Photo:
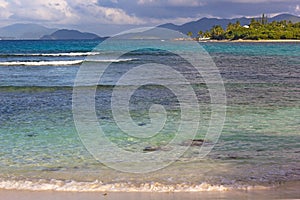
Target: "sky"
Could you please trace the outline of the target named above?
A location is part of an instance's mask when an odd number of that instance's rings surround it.
[[[177,24],[181,24],[204,17],[231,18],[244,16],[249,17],[259,16],[264,13],[271,17],[278,14],[287,13],[300,16],[300,0],[135,0],[46,0],[0,0],[0,26],[3,26],[16,23],[36,23],[47,27],[77,29],[83,31],[88,31],[96,33],[101,36],[112,35],[124,30],[137,27],[152,26],[170,22]]]

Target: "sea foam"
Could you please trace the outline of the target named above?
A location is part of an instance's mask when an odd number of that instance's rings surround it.
[[[92,56],[99,55],[102,53],[98,52],[63,52],[59,53],[26,53],[22,54],[18,53],[14,54],[0,54],[0,57],[36,57],[67,57],[86,56]]]
[[[80,64],[84,61],[82,60],[65,60],[63,61],[14,61],[4,62],[0,62],[0,66],[56,66],[69,65],[73,65]]]
[[[75,65],[83,63],[84,61],[87,62],[125,62],[134,60],[133,58],[129,58],[127,59],[102,59],[84,60],[67,60],[43,61],[45,60],[37,61],[14,61],[0,62],[0,66],[58,66],[71,65]]]
[[[26,180],[0,180],[0,189],[19,190],[42,191],[56,191],[79,192],[142,192],[194,192],[213,191],[222,192],[232,190],[247,190],[260,189],[258,190],[267,189],[271,187],[259,186],[230,185],[229,186],[219,185],[212,185],[207,183],[203,183],[196,185],[191,185],[183,183],[181,184],[163,184],[158,182],[144,183],[139,185],[130,183],[115,183],[105,184],[102,182],[97,180],[93,182],[87,182],[65,181],[52,179],[50,180],[41,179],[36,181]]]

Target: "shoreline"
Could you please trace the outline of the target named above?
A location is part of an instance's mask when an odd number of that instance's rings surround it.
[[[0,195],[3,199],[10,200],[37,200],[41,199],[46,200],[58,199],[71,200],[79,200],[83,199],[87,200],[98,199],[112,199],[110,200],[127,199],[139,200],[142,199],[144,200],[161,199],[171,200],[192,199],[244,199],[242,198],[250,199],[258,198],[259,199],[296,199],[300,197],[299,186],[300,188],[300,181],[293,181],[280,184],[276,187],[268,188],[256,188],[244,190],[245,189],[239,189],[220,191],[190,191],[192,192],[182,191],[173,192],[171,191],[167,192],[151,191],[146,192],[144,191],[131,191],[127,190],[121,191],[112,191],[108,190],[98,191],[86,191],[82,190],[74,191],[58,191],[54,189],[42,190],[2,189],[0,189]]]
[[[287,43],[300,42],[300,40],[285,40],[279,39],[281,40],[200,40],[197,42],[209,42],[224,43],[228,43],[226,42],[231,43]]]
[[[221,40],[207,39],[198,40],[195,38],[175,38],[174,41],[194,41],[202,43],[210,42],[215,43],[296,43],[300,42],[300,40],[294,39],[265,39],[257,40],[243,39],[233,40],[225,39]]]
[[[239,199],[243,198],[250,199],[258,198],[263,199],[296,199],[300,197],[298,189],[300,185],[300,181],[296,182],[292,182],[286,183],[278,187],[273,188],[269,189],[257,190],[241,190],[219,191],[190,192],[133,192],[129,191],[121,192],[84,192],[80,191],[76,192],[54,191],[54,190],[41,191],[19,190],[10,190],[0,189],[0,195],[3,199],[10,200],[37,200],[41,199],[46,200],[58,199],[71,200],[79,200],[83,199],[87,200],[98,199],[109,199],[113,200],[124,199],[141,199],[145,200],[158,199],[175,199],[173,200],[187,199]]]

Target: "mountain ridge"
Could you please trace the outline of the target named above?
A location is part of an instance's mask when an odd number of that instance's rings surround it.
[[[71,39],[94,39],[103,38],[96,34],[87,32],[81,32],[77,30],[73,30],[53,28],[48,28],[44,26],[38,24],[28,23],[29,24],[21,23],[17,23],[0,28],[0,40],[17,40],[21,39],[30,40],[30,39],[37,40],[41,39],[46,40]],[[213,26],[218,25],[222,26],[225,29],[228,23],[235,23],[238,19],[243,26],[249,24],[252,18],[248,18],[244,17],[228,19],[218,18],[210,18],[204,17],[195,21],[191,21],[181,25],[177,25],[172,23],[168,23],[160,25],[157,27],[166,28],[181,32],[185,34],[190,31],[196,36],[199,30],[204,32],[211,29]],[[281,21],[283,20],[295,22],[300,22],[300,16],[297,16],[285,13],[272,17],[268,19],[269,22],[276,21]],[[258,17],[254,19],[259,19]]]
[[[44,26],[38,24],[28,23],[29,24],[23,23],[15,23],[17,24],[13,24],[6,26],[0,28],[0,38],[3,39],[28,39],[26,40],[34,39],[38,39],[44,35],[53,33],[54,32],[59,29],[55,28],[48,28]]]
[[[203,18],[180,25],[176,25],[172,23],[168,23],[160,25],[157,27],[165,28],[181,32],[185,34],[190,31],[194,34],[192,35],[197,35],[198,31],[200,31],[200,30],[204,32],[210,30],[213,26],[218,25],[222,26],[225,29],[229,22],[230,23],[235,23],[236,21],[240,21],[241,25],[246,25],[250,24],[252,18],[248,18],[244,17],[228,19],[222,18],[221,19],[217,18],[211,18],[203,17]],[[289,14],[281,14],[273,17],[269,18],[268,19],[269,22],[276,21],[283,21],[281,20],[292,21],[293,23],[297,22],[300,22],[300,17],[298,16],[293,15]],[[261,19],[259,18],[253,18],[256,19]]]
[[[0,40],[41,40],[39,39],[46,40],[61,40],[84,39],[82,40],[89,39],[100,39],[103,38],[97,35],[97,34],[86,32],[81,32],[77,30],[62,29],[54,28],[48,28],[44,26],[38,24],[28,23],[30,24],[22,23],[15,23],[17,24],[13,24],[6,26],[0,28]]]

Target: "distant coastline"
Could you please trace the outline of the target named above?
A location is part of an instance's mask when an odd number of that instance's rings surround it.
[[[211,29],[204,32],[203,30],[199,30],[196,37],[192,37],[194,32],[190,31],[186,33],[190,38],[194,38],[197,40],[218,40],[223,41],[221,40],[236,41],[265,41],[269,42],[292,41],[296,41],[300,40],[300,22],[293,23],[291,20],[287,21],[288,20],[275,21],[269,22],[268,17],[264,14],[262,14],[262,17],[258,19],[252,18],[249,24],[243,24],[238,20],[234,23],[230,22],[227,24],[225,29],[220,25],[214,25]]]
[[[200,40],[199,42],[221,42],[219,43],[225,42],[223,43],[228,42],[237,43],[241,42],[246,43],[272,43],[276,42],[280,43],[291,42],[300,42],[300,40],[292,39],[281,39],[273,40],[275,39],[269,40],[251,40],[247,39],[247,40],[240,39],[238,40],[202,40],[202,41]]]
[[[178,41],[192,41],[203,42],[203,43],[207,42],[224,43],[230,42],[231,43],[237,43],[241,42],[246,43],[272,43],[276,42],[280,43],[291,42],[300,42],[300,38],[299,40],[295,39],[262,39],[258,40],[244,39],[233,40],[225,39],[221,40],[207,39],[198,40],[197,38],[176,38],[173,40]]]

